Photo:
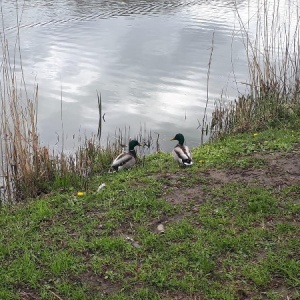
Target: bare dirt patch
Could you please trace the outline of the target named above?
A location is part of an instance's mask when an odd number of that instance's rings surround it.
[[[208,184],[216,187],[228,183],[246,183],[258,185],[271,188],[275,190],[279,190],[285,187],[300,184],[300,144],[295,149],[289,153],[253,154],[253,156],[259,157],[265,160],[265,165],[260,168],[241,169],[237,168],[233,169],[210,169],[205,172],[199,172],[198,176],[206,178]],[[205,193],[202,188],[202,184],[196,184],[191,187],[187,187],[181,184],[182,180],[188,180],[187,176],[179,173],[165,174],[164,179],[166,183],[166,188],[167,192],[163,196],[166,201],[175,205],[178,204],[185,204],[192,201],[200,205],[205,199]]]
[[[185,188],[176,188],[170,193],[166,195],[165,199],[170,203],[175,204],[179,204],[186,203],[192,201],[196,202],[197,203],[202,203],[204,200],[204,194],[202,188],[201,190],[201,185],[196,185],[196,186]]]
[[[178,172],[176,173],[167,173],[157,180],[162,180],[163,178],[165,192],[163,192],[163,199],[170,203],[174,205],[186,203],[193,201],[194,203],[201,204],[204,200],[204,193],[201,187],[201,183],[195,183],[191,186],[184,185],[189,181],[189,174],[185,173]],[[210,173],[201,171],[196,175],[200,178],[207,178]]]
[[[20,299],[24,300],[41,299],[41,298],[35,290],[31,288],[22,286],[18,290],[18,295],[20,298]]]
[[[119,291],[121,288],[121,284],[112,282],[111,280],[105,279],[103,275],[98,275],[91,271],[87,271],[86,273],[82,274],[81,273],[80,281],[89,285],[90,289],[90,292],[92,292],[95,294],[101,295],[102,297],[111,295],[115,292]]]

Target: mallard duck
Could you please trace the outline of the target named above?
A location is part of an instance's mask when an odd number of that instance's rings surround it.
[[[172,140],[177,140],[178,142],[178,143],[174,148],[172,152],[173,156],[176,161],[178,161],[179,165],[188,166],[192,165],[193,164],[192,160],[192,156],[189,150],[188,146],[184,145],[184,136],[180,133],[179,133],[175,135],[175,136]]]
[[[127,152],[123,152],[116,157],[113,162],[111,166],[115,171],[118,171],[124,168],[124,169],[128,169],[134,166],[136,162],[136,155],[135,146],[143,146],[136,140],[131,140],[129,143],[129,151]]]

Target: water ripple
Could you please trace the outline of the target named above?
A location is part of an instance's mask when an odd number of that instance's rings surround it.
[[[44,5],[43,1],[35,1],[34,6],[29,4],[24,4],[21,21],[19,27],[15,24],[5,27],[6,31],[16,30],[18,27],[22,29],[44,26],[61,25],[68,23],[88,21],[100,19],[106,19],[115,17],[130,16],[136,17],[145,15],[152,16],[164,14],[170,15],[185,9],[190,10],[192,16],[197,19],[210,18],[212,13],[217,13],[219,19],[228,20],[226,13],[222,14],[218,13],[218,10],[227,6],[227,10],[233,9],[233,4],[226,4],[215,1],[206,2],[197,0],[185,1],[180,1],[176,0],[170,1],[154,1],[124,2],[104,1],[99,2],[82,1],[79,8],[70,2],[61,1],[57,3],[58,7]],[[12,3],[4,5],[4,7],[8,6],[7,11],[4,11],[6,24],[11,22],[16,19],[16,9]],[[57,12],[58,8],[61,12],[59,16],[70,15],[70,18],[62,18],[57,19]],[[42,18],[42,20],[27,23],[30,19],[34,18]],[[33,10],[37,10],[37,14],[32,15]],[[199,12],[200,15],[196,15],[193,12]],[[83,13],[80,8],[85,8]]]
[[[159,130],[162,136],[173,136],[179,122],[190,136],[198,125],[197,120],[201,118],[206,103],[207,75],[208,63],[211,51],[212,36],[215,31],[215,46],[210,81],[209,96],[213,103],[232,70],[231,50],[237,58],[242,45],[232,43],[230,36],[234,20],[231,4],[221,1],[180,0],[105,1],[92,0],[78,1],[59,0],[53,1],[26,1],[20,25],[23,63],[26,73],[33,74],[39,84],[39,109],[41,134],[59,131],[61,102],[63,102],[65,130],[70,129],[74,133],[81,125],[85,128],[97,128],[97,99],[96,90],[101,92],[103,100],[103,110],[106,114],[105,129],[107,133],[112,132],[117,127],[121,128],[128,124],[138,128],[142,122],[148,122],[148,127]],[[9,37],[13,37],[17,27],[13,22],[15,14],[14,9],[15,1],[3,0],[6,4],[5,27]],[[244,73],[237,70],[236,74],[242,77]]]

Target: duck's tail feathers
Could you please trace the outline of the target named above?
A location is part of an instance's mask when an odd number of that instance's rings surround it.
[[[182,161],[183,165],[190,166],[193,164],[192,160],[188,159],[186,160],[184,160]]]
[[[108,173],[114,173],[119,171],[119,168],[114,166],[110,166],[109,171],[108,169]]]

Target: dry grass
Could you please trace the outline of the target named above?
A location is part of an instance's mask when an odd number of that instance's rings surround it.
[[[15,64],[17,60],[21,66],[22,64],[19,46],[11,59],[5,37],[2,34],[3,61],[1,67],[1,73],[2,77],[0,81],[1,103],[0,146],[1,159],[0,164],[0,173],[2,180],[2,192],[0,196],[0,202],[9,202],[20,201],[29,197],[36,197],[43,193],[47,193],[55,188],[64,189],[71,189],[75,187],[82,190],[87,189],[88,177],[95,173],[107,172],[112,160],[122,149],[126,147],[130,138],[130,128],[116,130],[112,138],[108,137],[105,146],[101,142],[102,111],[101,106],[101,97],[98,95],[99,119],[99,126],[97,136],[80,138],[80,143],[77,150],[72,153],[67,153],[62,146],[60,153],[41,145],[37,127],[38,86],[34,86],[33,96],[29,97],[23,74],[18,79]],[[136,138],[149,147],[154,143],[151,133],[141,126]],[[158,139],[155,143],[159,146]]]
[[[300,110],[299,91],[300,83],[299,74],[299,47],[300,43],[299,38],[300,34],[299,29],[299,9],[294,2],[289,6],[282,6],[282,1],[276,2],[266,0],[258,3],[257,11],[251,19],[255,19],[255,35],[251,34],[248,25],[242,20],[237,7],[236,12],[239,19],[240,27],[248,62],[249,80],[247,84],[248,92],[247,96],[241,96],[233,102],[226,104],[221,100],[215,104],[210,123],[207,122],[205,127],[210,129],[211,138],[214,139],[230,133],[252,131],[258,131],[273,126],[286,119],[299,114]]]
[[[114,143],[107,142],[106,148],[101,147],[98,137],[85,138],[83,143],[74,154],[66,154],[63,149],[60,153],[56,153],[46,147],[41,146],[38,133],[37,124],[38,90],[37,84],[34,88],[30,97],[26,85],[22,65],[22,60],[18,34],[17,34],[14,53],[10,53],[4,30],[2,28],[1,39],[3,57],[1,66],[0,91],[1,114],[0,129],[0,167],[1,185],[0,202],[9,202],[18,201],[30,197],[35,197],[42,193],[48,192],[53,186],[60,187],[75,185],[83,187],[86,183],[85,177],[96,169],[106,168],[110,163],[113,157],[120,148],[120,143],[122,136]],[[16,70],[18,65],[21,66],[21,75]],[[98,135],[101,134],[101,123],[99,123],[99,128]],[[101,112],[101,101],[99,104],[99,115]]]
[[[38,110],[38,85],[34,86],[32,91],[28,90],[22,65],[22,58],[20,44],[20,21],[22,12],[17,5],[17,32],[13,50],[9,47],[5,32],[5,27],[3,23],[0,33],[0,40],[2,48],[2,62],[0,66],[0,103],[1,107],[0,134],[0,204],[18,201],[31,197],[36,197],[43,193],[50,192],[53,188],[66,189],[78,188],[82,190],[87,189],[88,177],[95,173],[107,172],[114,157],[127,146],[130,138],[130,128],[116,130],[113,137],[108,137],[106,141],[101,140],[102,126],[102,120],[106,121],[102,112],[102,103],[101,94],[97,92],[99,116],[98,129],[97,134],[89,138],[85,136],[79,138],[78,147],[73,153],[67,153],[64,147],[64,133],[62,111],[61,104],[62,142],[62,147],[59,152],[41,145],[38,130],[37,118]],[[140,125],[140,131],[135,138],[147,145],[149,149],[155,142],[157,150],[159,147],[158,139],[153,141],[151,132],[147,131],[145,126]],[[4,19],[2,14],[2,23]]]

